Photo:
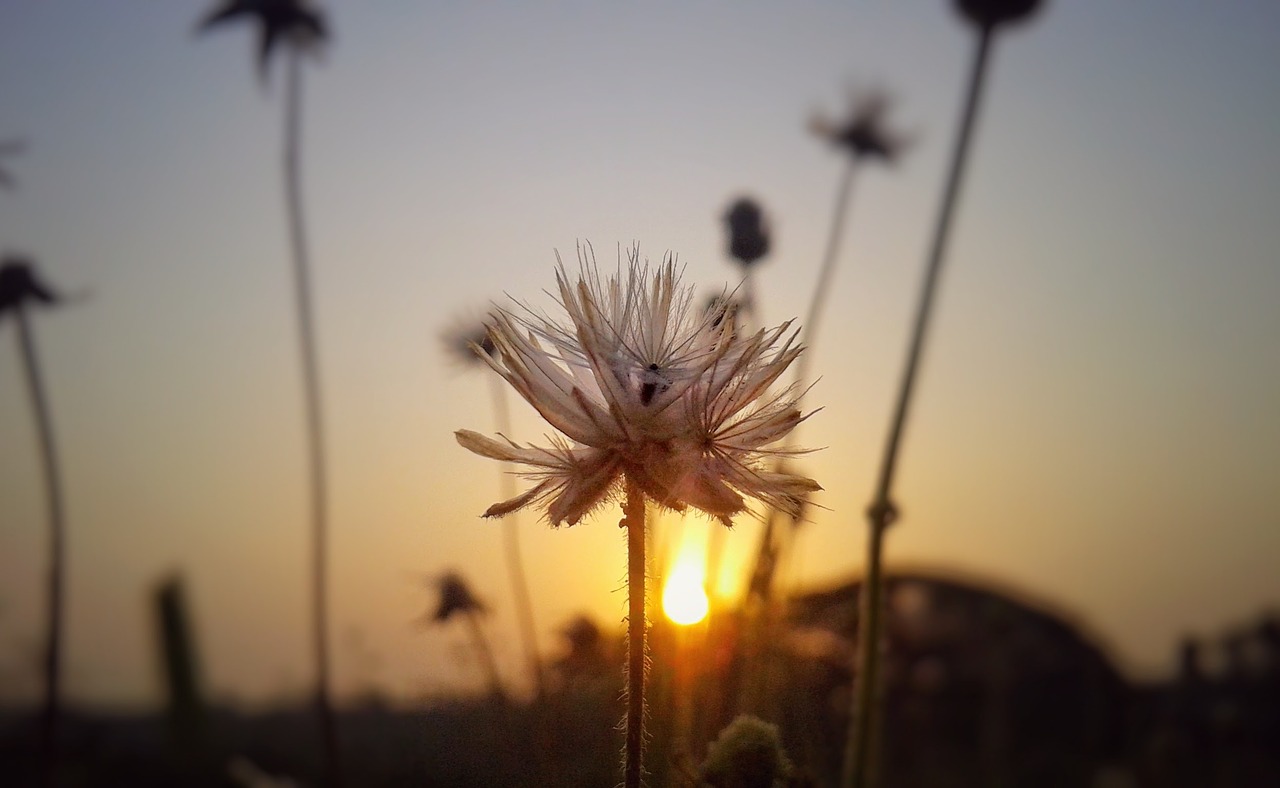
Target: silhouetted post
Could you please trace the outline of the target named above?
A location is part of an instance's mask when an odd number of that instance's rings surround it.
[[[153,592],[160,658],[167,692],[168,716],[175,744],[182,755],[189,759],[197,755],[202,747],[205,722],[205,711],[200,687],[198,659],[181,579],[175,575],[161,582]]]
[[[859,597],[860,608],[858,648],[851,727],[845,754],[841,785],[853,788],[866,788],[874,783],[876,745],[881,715],[880,658],[883,610],[883,545],[885,533],[898,516],[892,497],[893,481],[911,399],[954,212],[981,97],[991,47],[998,25],[1026,17],[1036,10],[1040,0],[956,0],[961,13],[977,27],[978,37],[967,93],[935,230],[928,256],[908,352],[873,499],[866,512],[869,528],[865,575]]]

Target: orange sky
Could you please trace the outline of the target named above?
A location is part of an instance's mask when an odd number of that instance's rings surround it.
[[[433,603],[420,577],[457,567],[493,605],[498,657],[512,676],[520,664],[496,524],[476,518],[499,494],[495,467],[455,446],[454,429],[493,430],[488,381],[450,366],[437,337],[457,316],[509,295],[547,307],[554,254],[589,238],[607,261],[616,243],[679,253],[689,283],[713,293],[739,277],[725,258],[719,212],[740,192],[755,194],[772,215],[776,249],[759,274],[765,318],[774,322],[803,313],[816,272],[841,159],[804,131],[813,110],[840,111],[849,81],[885,85],[901,97],[892,116],[917,142],[894,171],[869,170],[855,183],[851,225],[811,368],[822,377],[809,398],[824,409],[801,429],[801,442],[824,448],[803,465],[826,489],[800,544],[796,577],[806,585],[832,583],[858,572],[869,498],[972,40],[942,5],[879,2],[862,5],[664,4],[643,8],[443,9],[392,3],[334,10],[335,45],[308,74],[305,162],[332,462],[334,649],[341,692],[374,684],[403,697],[480,687],[479,669],[460,658],[461,633],[418,631],[411,622]],[[1080,615],[1133,674],[1169,668],[1178,636],[1225,632],[1280,601],[1279,551],[1280,375],[1276,204],[1280,204],[1280,97],[1274,87],[1278,10],[1240,1],[1184,10],[1148,2],[1053,3],[1041,21],[1000,40],[898,481],[904,518],[890,535],[889,561],[987,574]],[[73,698],[127,703],[156,697],[145,592],[168,571],[185,573],[212,695],[262,701],[308,687],[302,431],[278,169],[281,74],[257,84],[248,29],[190,37],[201,3],[129,6],[81,1],[0,8],[0,139],[27,138],[28,152],[3,161],[22,188],[0,195],[0,248],[32,254],[55,283],[90,297],[37,323],[64,461],[71,527],[67,683]],[[33,436],[11,325],[0,325],[0,695],[24,695],[34,684],[46,527]],[[569,615],[587,610],[609,624],[623,617],[624,544],[611,512],[555,532],[527,516],[521,526],[544,651]],[[760,526],[745,521],[727,538],[731,558],[750,552]],[[548,429],[521,405],[513,433],[534,442]]]

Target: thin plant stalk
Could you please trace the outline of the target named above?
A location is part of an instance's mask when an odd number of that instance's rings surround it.
[[[321,726],[326,769],[330,784],[340,786],[342,782],[337,730],[329,689],[330,668],[328,626],[328,522],[326,466],[319,368],[307,240],[304,223],[301,178],[302,54],[298,47],[290,46],[287,50],[287,95],[285,104],[284,179],[293,264],[295,299],[299,333],[309,468],[312,548],[313,645],[317,671],[316,700]]]
[[[533,687],[537,698],[541,700],[545,697],[545,689],[536,639],[536,629],[531,597],[523,564],[519,540],[518,519],[514,512],[502,518],[505,550],[522,641]],[[489,375],[497,429],[500,434],[510,435],[510,416],[503,379],[496,375]],[[503,463],[501,468],[502,488],[501,492],[504,499],[510,499],[516,495],[514,469],[510,463]]]
[[[981,27],[962,116],[920,294],[914,327],[873,499],[867,510],[869,529],[865,575],[860,596],[860,630],[852,721],[845,753],[841,785],[851,788],[866,788],[872,784],[874,772],[873,754],[880,719],[880,647],[883,625],[883,545],[885,533],[896,517],[896,508],[892,501],[892,487],[901,443],[955,207],[961,184],[970,141],[980,102],[993,34],[992,27]]]
[[[809,364],[820,318],[834,275],[841,241],[847,220],[848,206],[859,158],[850,154],[836,191],[830,228],[822,262],[802,328],[803,336],[802,341],[807,351],[796,360],[796,385],[803,388],[808,380]],[[772,621],[781,618],[781,611],[773,610],[774,577],[781,555],[785,552],[783,531],[776,518],[770,515],[762,536],[755,571],[764,575],[758,586],[748,589],[748,597],[754,591],[759,593],[759,615],[765,617],[766,622],[758,622],[758,639],[761,643]],[[758,711],[768,668],[767,658],[761,658],[767,663],[760,666],[754,679],[748,680],[740,706],[746,712]],[[791,525],[793,532],[797,522],[792,520]]]
[[[807,350],[796,359],[796,384],[802,390],[809,378],[809,365],[820,319],[835,272],[838,253],[848,214],[848,205],[859,160],[858,156],[849,156],[836,192],[830,229],[822,263],[802,328],[802,341]],[[774,519],[770,517],[762,543],[762,558],[769,554],[771,563],[767,570],[770,579],[763,587],[763,604],[768,608],[772,594],[772,576],[776,569],[777,559],[783,550],[781,544],[776,544],[781,538],[781,529],[774,527]]]
[[[796,360],[796,382],[803,387],[808,379],[809,362],[812,356],[812,349],[816,338],[819,321],[835,271],[839,248],[848,214],[848,204],[859,159],[850,155],[837,189],[831,224],[823,260],[804,322],[802,342],[808,350]]]
[[[857,156],[850,155],[838,185],[834,202],[832,218],[822,263],[802,328],[802,341],[807,350],[795,362],[797,386],[803,388],[808,380],[809,364],[820,318],[834,275],[839,248],[847,218],[849,200],[859,160]],[[779,536],[771,517],[762,538],[760,556],[762,560],[767,556],[776,554],[780,548],[775,543]],[[766,586],[762,601],[768,606],[771,584]],[[757,572],[763,568],[758,560]]]
[[[474,645],[482,660],[493,698],[500,701],[505,699],[506,695],[503,689],[495,658],[489,642],[480,623],[476,609],[468,609],[464,614],[473,640]]]
[[[54,785],[58,756],[57,742],[61,708],[60,689],[63,620],[64,614],[65,528],[62,490],[50,409],[40,373],[33,332],[24,306],[20,302],[15,309],[17,321],[19,343],[35,419],[45,480],[50,543],[48,582],[47,638],[44,656],[44,694],[41,727],[41,784],[48,787]]]
[[[645,497],[640,488],[628,478],[627,482],[623,524],[627,532],[628,558],[628,645],[627,676],[627,704],[625,740],[624,788],[641,788],[643,776],[646,658],[646,620]]]
[[[742,283],[743,299],[746,305],[746,323],[745,328],[749,331],[755,327],[763,324],[760,314],[756,293],[754,266],[749,266],[746,270]]]

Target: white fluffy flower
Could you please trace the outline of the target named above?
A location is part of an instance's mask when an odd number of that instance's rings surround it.
[[[695,309],[692,289],[681,287],[674,260],[669,255],[654,273],[633,248],[625,270],[602,280],[588,256],[580,253],[581,275],[572,283],[562,264],[557,270],[558,299],[569,320],[562,324],[525,307],[518,313],[502,309],[492,314],[488,335],[497,353],[482,357],[559,432],[548,447],[524,446],[462,430],[456,433],[459,443],[476,454],[525,466],[525,475],[536,483],[526,493],[489,507],[485,516],[499,516],[531,505],[544,505],[551,524],[574,523],[617,490],[624,476],[659,504],[679,511],[691,506],[726,523],[746,509],[748,497],[794,514],[802,497],[820,488],[814,480],[766,468],[767,456],[797,452],[770,448],[803,420],[794,387],[770,394],[770,388],[802,351],[788,325],[742,337],[724,316]]]

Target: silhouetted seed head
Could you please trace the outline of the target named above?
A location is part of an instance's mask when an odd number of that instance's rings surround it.
[[[21,140],[10,140],[8,141],[0,142],[0,158],[20,153],[24,150],[25,146]],[[13,190],[16,186],[16,179],[0,166],[0,188]]]
[[[40,280],[34,269],[34,264],[25,258],[14,256],[6,256],[0,263],[0,317],[26,303],[34,303],[44,305],[53,305],[59,303],[61,299],[53,290]]]
[[[591,619],[585,615],[578,615],[569,621],[560,631],[566,642],[571,653],[585,653],[597,650],[600,646],[602,638],[599,626]]]
[[[560,433],[550,437],[551,447],[525,446],[462,429],[455,433],[460,445],[483,457],[518,464],[534,485],[522,494],[489,507],[484,516],[497,517],[528,507],[542,508],[551,524],[576,523],[606,500],[620,496],[625,481],[635,484],[649,500],[672,510],[697,509],[729,526],[753,498],[781,511],[796,513],[801,495],[820,488],[814,480],[773,470],[772,461],[801,451],[777,444],[805,418],[797,406],[797,386],[769,390],[802,351],[789,324],[743,336],[693,306],[694,291],[681,285],[673,256],[652,269],[635,248],[614,276],[601,277],[589,250],[580,250],[580,274],[572,279],[562,266],[557,272],[559,302],[569,322],[556,322],[529,307],[491,313],[490,333],[498,354],[487,362]]]
[[[751,715],[740,715],[721,731],[717,738],[708,748],[708,754],[700,770],[700,778],[704,784],[718,788],[782,788],[790,783],[793,767],[783,748],[778,727]]]
[[[729,233],[729,254],[745,267],[750,267],[768,254],[770,242],[769,231],[762,209],[753,199],[743,197],[733,202],[724,217]]]
[[[1039,11],[1043,4],[1040,0],[955,0],[955,7],[967,20],[980,28],[988,28],[993,29],[999,25],[1026,21]]]
[[[439,578],[436,584],[440,593],[440,600],[437,610],[431,618],[435,622],[443,622],[457,614],[478,613],[487,613],[487,608],[473,593],[461,575],[455,572],[448,572]]]
[[[736,337],[740,328],[738,317],[741,306],[740,302],[730,295],[723,294],[710,296],[707,300],[704,309],[705,313],[711,320],[711,326],[718,329],[727,319],[732,327],[734,337]]]
[[[328,31],[324,16],[319,10],[312,8],[306,0],[227,0],[212,10],[198,24],[197,31],[202,33],[225,22],[244,17],[255,18],[259,25],[259,41],[258,62],[260,74],[265,80],[269,58],[277,43],[283,40],[302,49],[313,48],[328,39]]]
[[[879,158],[887,163],[893,163],[910,142],[905,135],[890,131],[884,124],[884,116],[892,104],[892,98],[884,91],[874,90],[864,93],[852,92],[850,99],[851,108],[848,117],[843,121],[834,121],[818,114],[811,118],[810,127],[813,132],[834,145],[847,151],[857,159]]]
[[[483,355],[494,357],[496,350],[493,340],[489,336],[488,327],[478,320],[460,319],[442,334],[442,339],[447,353],[452,360],[463,366],[471,366],[484,365]]]

